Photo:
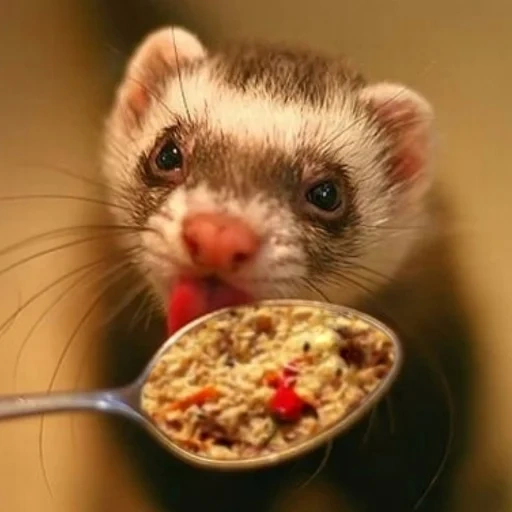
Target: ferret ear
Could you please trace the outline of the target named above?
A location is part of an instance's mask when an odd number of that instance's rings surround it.
[[[390,155],[392,177],[398,181],[411,180],[425,182],[429,174],[427,169],[430,158],[432,143],[432,137],[433,111],[426,99],[414,91],[402,85],[384,82],[367,86],[362,90],[361,97],[377,118],[377,120],[390,136],[392,145]]]
[[[169,27],[155,31],[146,38],[135,51],[128,64],[123,81],[119,88],[117,98],[117,104],[128,129],[140,124],[152,99],[158,100],[163,91],[166,77],[175,70],[187,63],[204,57],[206,52],[203,46],[196,36],[179,27]]]

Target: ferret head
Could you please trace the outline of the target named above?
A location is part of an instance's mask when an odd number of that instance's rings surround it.
[[[431,180],[428,170],[432,113],[429,105],[421,96],[404,86],[387,83],[369,84],[343,60],[276,46],[236,45],[220,50],[208,52],[196,37],[180,28],[165,28],[150,35],[136,51],[128,65],[107,124],[104,168],[115,207],[112,211],[118,223],[135,227],[129,243],[140,248],[134,258],[164,302],[176,279],[185,275],[214,275],[260,298],[282,297],[323,298],[350,304],[394,275],[409,252],[414,239],[405,227],[417,224],[424,211],[425,193]]]

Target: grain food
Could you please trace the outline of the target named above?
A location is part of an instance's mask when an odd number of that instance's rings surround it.
[[[336,423],[355,408],[375,389],[390,370],[396,356],[393,343],[387,335],[358,318],[308,306],[259,306],[238,307],[213,318],[190,331],[169,348],[152,370],[143,388],[141,407],[151,421],[175,444],[202,457],[227,460],[252,458],[278,452]]]

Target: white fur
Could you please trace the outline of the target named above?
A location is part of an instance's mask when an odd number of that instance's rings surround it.
[[[243,204],[235,198],[208,189],[204,184],[185,193],[181,188],[171,194],[159,212],[150,217],[148,225],[152,230],[143,234],[142,241],[147,255],[145,266],[157,277],[154,281],[164,297],[173,280],[184,268],[189,269],[193,266],[182,240],[182,222],[185,216],[196,213],[217,211],[222,204],[222,211],[244,218],[248,225],[262,239],[262,247],[251,264],[223,277],[256,294],[272,285],[278,286],[288,279],[296,279],[304,274],[305,256],[300,247],[294,242],[297,237],[296,228],[288,211],[276,204],[270,205],[267,200],[255,196],[249,203]]]
[[[331,140],[329,149],[348,169],[352,183],[356,185],[355,206],[366,228],[360,241],[362,255],[359,261],[351,262],[352,267],[358,263],[390,277],[396,272],[413,242],[412,232],[405,229],[394,231],[386,228],[421,222],[423,203],[420,199],[412,201],[395,193],[381,193],[386,177],[379,156],[383,147],[375,125],[369,117],[360,114],[357,103],[366,100],[338,90],[318,108],[269,97],[262,90],[236,91],[217,80],[207,64],[198,71],[168,82],[161,97],[150,102],[142,127],[128,132],[119,125],[119,120],[114,113],[107,130],[105,170],[112,186],[119,187],[130,183],[140,154],[150,150],[162,129],[173,124],[180,118],[208,124],[212,130],[232,136],[241,143],[276,147],[293,155],[306,142]],[[257,296],[275,296],[281,294],[306,297],[311,294],[299,281],[306,273],[306,257],[304,249],[299,242],[302,226],[294,220],[286,204],[271,203],[268,198],[255,195],[249,204],[240,202],[236,197],[212,191],[203,184],[194,189],[186,191],[179,187],[171,193],[160,211],[149,219],[148,224],[153,231],[143,235],[142,242],[146,255],[142,263],[150,272],[152,283],[164,298],[176,275],[191,265],[181,239],[181,222],[186,215],[199,211],[215,211],[221,209],[242,217],[264,240],[263,248],[254,261],[235,274],[224,277],[246,288]],[[323,284],[321,288],[332,301],[350,302],[361,294],[361,289],[334,278],[330,285]],[[367,89],[364,94],[390,95],[390,88]],[[285,283],[282,279],[292,279],[293,283]]]
[[[330,148],[353,173],[353,179],[359,183],[362,189],[357,198],[359,209],[366,211],[371,223],[380,221],[379,204],[367,199],[376,197],[380,182],[372,177],[382,171],[374,168],[381,148],[375,138],[375,128],[364,118],[358,119],[352,98],[336,96],[321,109],[314,109],[302,104],[280,102],[266,96],[259,91],[251,91],[244,94],[234,91],[215,81],[207,67],[191,76],[184,76],[182,82],[183,96],[179,80],[170,81],[162,100],[153,100],[143,127],[131,139],[121,131],[117,130],[117,145],[123,147],[130,146],[129,154],[125,155],[122,167],[114,162],[118,155],[114,155],[107,168],[115,172],[117,179],[129,180],[133,169],[141,153],[149,151],[162,128],[174,124],[178,118],[186,119],[189,113],[193,120],[200,123],[207,120],[212,130],[235,136],[242,143],[264,144],[284,149],[292,156],[310,136],[313,141],[321,141],[333,138]]]

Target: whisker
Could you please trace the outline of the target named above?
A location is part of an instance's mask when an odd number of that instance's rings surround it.
[[[449,385],[445,375],[440,370],[439,375],[446,400],[448,415],[447,425],[448,427],[448,434],[444,449],[444,452],[437,469],[427,486],[413,507],[413,512],[418,510],[421,506],[431,491],[437,483],[443,472],[447,464],[454,438],[454,408],[453,399]]]
[[[141,292],[142,293],[148,285],[144,282],[135,283],[135,286],[124,295],[124,300],[119,304],[116,307],[101,324],[97,326],[97,328],[107,324],[133,302]],[[90,343],[86,348],[80,363],[73,389],[79,389],[80,384],[86,367],[86,362],[91,352],[94,347],[94,343]],[[76,431],[76,415],[70,415],[70,423],[71,433],[74,445],[78,446]],[[146,274],[139,277],[143,280],[145,278]]]
[[[414,225],[402,226],[383,224],[376,224],[372,225],[361,223],[359,225],[364,228],[369,230],[396,231],[411,231],[422,230],[429,226],[426,222],[424,225]]]
[[[446,402],[447,414],[447,426],[448,432],[443,453],[438,466],[434,474],[423,492],[417,501],[412,510],[417,511],[421,506],[431,491],[437,483],[443,472],[448,461],[455,434],[454,421],[454,405],[450,387],[446,377],[442,370],[439,367],[437,372]],[[396,427],[391,408],[391,404],[387,401],[391,433],[393,433]],[[382,315],[387,316],[383,308],[380,300],[374,300],[374,308]],[[425,353],[429,360],[430,368],[433,369],[437,366],[435,361]],[[407,333],[402,326],[402,332],[412,340],[414,337]]]
[[[143,332],[147,332],[150,326],[150,324],[154,316],[154,313],[157,309],[156,300],[152,294],[148,293],[146,296],[147,300],[147,306],[145,309],[145,317],[143,325]]]
[[[445,396],[447,411],[447,426],[448,432],[442,456],[438,465],[431,479],[412,509],[415,512],[420,508],[431,491],[437,483],[446,467],[449,458],[455,435],[454,418],[454,408],[453,399],[448,381],[443,372],[439,369],[438,373]],[[390,320],[383,307],[382,303],[375,294],[364,286],[356,279],[341,274],[337,276],[344,280],[366,292],[372,297],[374,310],[380,315],[384,315],[388,322]],[[395,422],[388,397],[387,405],[390,424],[390,433],[393,434],[396,428]],[[323,278],[325,283],[332,282],[329,279]],[[434,363],[431,359],[430,364],[431,368]],[[402,331],[406,336],[407,334],[402,327]],[[408,335],[413,339],[415,337]]]
[[[16,318],[19,314],[25,310],[33,303],[53,288],[57,286],[62,282],[66,280],[70,277],[85,270],[86,275],[96,267],[103,262],[103,258],[87,265],[84,265],[65,274],[40,290],[23,304],[19,307],[20,308],[3,323],[9,322]],[[17,377],[19,364],[26,345],[34,329],[30,329],[28,336],[22,342],[16,358],[13,375],[13,380],[16,391],[17,389]],[[79,279],[73,281],[72,285],[64,291],[67,292],[79,282],[85,275],[80,275]],[[44,317],[43,315],[35,322],[34,327],[38,326]],[[51,308],[48,308],[44,313],[48,313]],[[64,292],[59,298],[63,297],[65,294]]]
[[[370,436],[371,433],[378,415],[378,408],[374,407],[369,417],[368,421],[368,425],[362,439],[361,444],[362,447],[366,446],[369,440]]]
[[[148,309],[148,301],[150,297],[150,293],[146,293],[141,301],[130,322],[129,328],[133,328],[136,323],[142,319],[140,318],[144,311]],[[142,288],[139,293],[139,294],[145,291],[147,292],[148,284],[146,283]],[[135,300],[138,294],[132,299]],[[146,276],[148,272],[147,271]]]
[[[363,291],[370,296],[375,296],[375,291],[369,288],[362,284],[352,277],[348,277],[346,274],[340,273],[335,275],[341,279],[344,280],[348,283]],[[328,281],[334,284],[338,284],[329,279]]]
[[[310,477],[304,482],[297,487],[297,489],[301,489],[311,484],[313,480],[317,477],[326,466],[329,458],[332,452],[333,447],[334,443],[331,439],[327,444],[322,458],[318,466]]]
[[[386,409],[389,421],[389,427],[391,436],[392,435],[394,435],[396,431],[396,424],[392,406],[392,397],[393,396],[389,395],[385,398]]]
[[[117,265],[113,268],[103,277],[107,277],[113,274],[113,279],[109,280],[105,286],[103,286],[84,314],[71,335],[57,361],[57,365],[51,377],[47,390],[48,394],[52,391],[61,366],[65,359],[78,333],[103,298],[104,295],[111,286],[120,280],[119,271],[121,271],[121,279],[123,276],[122,270],[129,268],[130,263],[123,262],[122,264]],[[50,495],[53,497],[53,493],[49,477],[44,459],[44,438],[45,414],[43,414],[40,421],[39,440],[39,452],[40,464],[46,487]]]
[[[100,265],[110,258],[106,257],[97,260],[65,274],[55,281],[41,290],[29,299],[20,309],[17,314],[27,308],[33,302],[53,288],[70,277],[78,273],[80,274],[78,278],[72,281],[72,283],[60,294],[57,297],[43,312],[38,318],[29,331],[20,346],[15,363],[13,377],[15,389],[17,389],[18,372],[21,360],[26,347],[31,337],[37,328],[46,317],[62,299],[84,279]],[[134,247],[127,250],[130,254],[129,258],[133,252],[138,247]]]
[[[393,232],[388,232],[385,237],[381,235],[375,239],[363,239],[359,241],[358,249],[362,252],[369,252],[377,249],[382,250],[382,246],[384,242],[392,241],[394,237],[398,238],[401,234],[393,230]],[[383,251],[382,258],[393,258],[393,254],[389,252]],[[417,234],[419,241],[420,233],[418,230]]]
[[[393,282],[393,278],[374,269],[370,267],[360,264],[362,263],[356,262],[358,263],[354,263],[354,268],[355,270],[359,270],[359,269],[369,273],[372,274],[380,279],[381,279],[387,283],[389,283]]]
[[[0,196],[0,202],[13,202],[25,200],[70,200],[89,203],[109,207],[120,209],[129,212],[133,212],[129,208],[112,202],[105,201],[98,199],[74,195],[50,194],[34,194],[32,195],[22,195],[4,196]]]
[[[287,284],[291,284],[294,282],[294,278],[290,277],[263,278],[251,278],[246,280],[242,279],[239,280],[238,283],[244,283],[253,285],[264,284],[273,284],[278,283]]]
[[[188,107],[184,92],[183,84],[180,65],[179,60],[176,43],[174,26],[172,29],[172,34],[174,53],[175,62],[177,70],[177,75],[180,87],[180,90],[184,106],[190,123],[192,120],[189,108]]]
[[[123,291],[123,300],[120,301],[113,310],[112,310],[97,324],[96,329],[99,329],[109,324],[126,308],[149,286],[145,279],[150,271],[144,273],[136,276],[136,279],[134,284],[134,288]],[[127,266],[131,266],[129,260]],[[127,272],[128,275],[131,272]]]
[[[17,319],[21,312],[22,301],[22,297],[21,290],[18,289],[18,305],[14,313],[9,316],[0,326],[0,338],[7,334],[8,332],[15,323]]]
[[[76,173],[65,167],[46,164],[40,162],[34,163],[27,162],[21,163],[10,164],[13,168],[41,169],[58,173],[82,181],[82,182],[103,190],[107,189],[116,193],[120,192],[113,187],[100,180],[96,180],[78,173]]]
[[[353,269],[348,268],[343,271],[333,271],[332,273],[336,276],[342,279],[346,277],[365,282],[370,286],[378,286],[382,284],[382,280],[377,280],[376,278],[359,274]]]
[[[60,236],[73,235],[77,234],[82,231],[93,230],[117,231],[131,233],[137,233],[151,230],[151,228],[143,228],[121,225],[98,224],[94,225],[79,225],[60,228],[37,234],[26,238],[20,241],[14,243],[0,250],[0,257],[18,249],[24,248],[28,244]]]
[[[64,244],[59,245],[36,253],[26,257],[1,269],[0,270],[0,276],[24,264],[34,260],[38,258],[67,248],[74,247],[93,241],[108,238],[111,234],[103,234],[84,238],[71,242]]]
[[[90,266],[92,266],[100,263],[103,260],[99,260],[92,263],[80,267],[64,274],[50,284],[46,286],[41,290],[34,295],[23,304],[17,308],[15,312],[10,315],[0,326],[0,331],[4,330],[5,326],[11,322],[13,322],[20,313],[27,308],[40,297],[51,289],[59,284],[64,281],[71,276],[81,271]],[[5,333],[2,331],[2,335]]]
[[[329,303],[332,302],[322,290],[320,290],[317,286],[312,283],[310,279],[302,277],[302,282],[311,290],[316,293],[324,300]]]

